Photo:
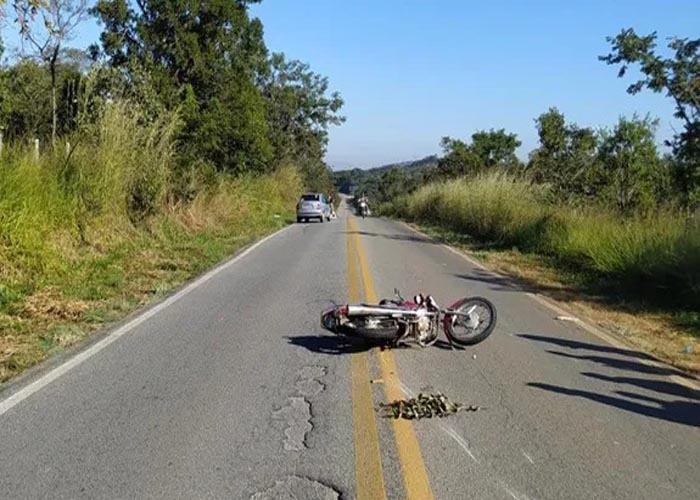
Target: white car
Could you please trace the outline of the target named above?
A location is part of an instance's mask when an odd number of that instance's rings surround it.
[[[312,219],[317,219],[322,222],[331,220],[331,208],[324,194],[320,193],[306,193],[301,196],[296,208],[296,214],[297,222],[303,222]]]

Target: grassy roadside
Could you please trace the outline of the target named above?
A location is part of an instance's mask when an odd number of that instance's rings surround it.
[[[292,220],[299,182],[298,176],[294,170],[288,169],[263,177],[231,180],[196,198],[191,204],[152,218],[118,236],[112,230],[96,236],[91,245],[79,245],[57,237],[53,241],[65,256],[60,265],[52,269],[45,268],[38,278],[26,275],[0,285],[3,300],[0,304],[0,383],[5,381],[54,354],[82,340],[95,331],[121,319],[136,309],[161,298],[174,288],[196,276],[249,243],[284,226]]]
[[[671,312],[646,308],[632,302],[626,302],[592,293],[585,276],[560,268],[554,260],[540,255],[522,253],[516,250],[507,250],[488,247],[438,226],[408,223],[414,228],[473,257],[488,268],[512,278],[515,284],[525,290],[542,294],[562,307],[620,339],[632,348],[648,353],[669,364],[687,372],[700,376],[700,332],[697,327],[698,313],[690,312]]]
[[[547,205],[545,196],[530,185],[509,176],[491,175],[424,186],[409,196],[404,196],[381,208],[382,214],[401,219],[441,241],[461,249],[481,261],[487,267],[509,276],[523,288],[541,293],[635,348],[649,353],[683,370],[700,374],[700,313],[696,312],[700,295],[700,233],[696,221],[685,220],[676,213],[660,213],[648,219],[623,219],[596,207],[577,209]]]
[[[586,277],[560,268],[554,260],[540,255],[487,247],[441,227],[406,222],[412,227],[471,256],[488,268],[511,278],[515,285],[524,290],[542,294],[564,309],[568,310],[614,336],[634,349],[648,353],[669,364],[687,372],[700,376],[700,334],[697,313],[657,310],[593,293],[586,281]]]

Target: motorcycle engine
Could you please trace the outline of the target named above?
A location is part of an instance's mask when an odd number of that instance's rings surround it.
[[[434,326],[429,317],[424,316],[419,318],[418,319],[416,325],[416,335],[419,341],[424,341],[431,340],[433,336],[434,332]]]

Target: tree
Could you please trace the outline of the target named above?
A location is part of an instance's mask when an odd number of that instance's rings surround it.
[[[479,163],[479,159],[465,142],[447,136],[442,138],[440,144],[444,153],[443,157],[438,160],[438,166],[432,177],[436,178],[444,177],[449,178],[475,174],[483,166]]]
[[[329,85],[328,79],[311,71],[309,65],[295,60],[287,61],[283,53],[273,53],[270,59],[268,68],[259,79],[259,85],[267,101],[268,115],[272,141],[277,161],[314,158],[319,159],[324,154],[328,139],[328,125],[341,125],[346,118],[337,113],[343,105],[343,100],[337,92],[327,95]]]
[[[3,86],[4,93],[3,98],[2,123],[5,135],[9,138],[16,138],[31,134],[31,135],[48,136],[51,132],[51,103],[50,94],[51,84],[48,72],[40,65],[33,61],[21,61],[2,72]]]
[[[62,47],[71,37],[73,30],[88,16],[87,0],[48,0],[40,2],[27,0],[17,1],[13,4],[20,30],[21,39],[29,43],[38,58],[48,65],[51,79],[51,96],[52,126],[51,130],[52,144],[55,144],[58,125],[57,68]],[[37,23],[37,17],[42,18]]]
[[[438,162],[438,167],[433,177],[451,177],[475,174],[485,169],[497,167],[507,168],[519,164],[515,151],[521,144],[516,134],[507,134],[504,129],[485,131],[478,131],[471,135],[472,141],[470,145],[460,140],[449,137],[442,137],[441,144],[444,155]]]
[[[472,140],[471,149],[483,166],[489,168],[497,166],[504,167],[510,167],[520,164],[514,151],[523,144],[517,138],[517,134],[507,134],[504,129],[494,130],[492,129],[488,131],[478,131],[472,135]]]
[[[620,118],[612,132],[603,131],[599,153],[602,167],[600,182],[601,194],[621,211],[628,212],[635,210],[648,210],[656,204],[659,186],[663,186],[667,181],[655,142],[655,131],[658,124],[658,119],[653,120],[648,117],[641,119],[635,115],[632,119]]]
[[[269,140],[264,97],[256,86],[257,76],[265,71],[267,51],[262,38],[262,26],[258,19],[249,19],[246,6],[256,1],[213,0],[205,2],[191,0],[139,0],[133,9],[126,0],[99,0],[92,11],[105,27],[101,36],[102,53],[112,65],[131,75],[139,68],[146,72],[159,99],[168,108],[182,108],[185,124],[182,135],[183,158],[186,163],[203,161],[232,172],[263,171],[270,167],[273,151]]]
[[[535,182],[543,182],[551,184],[557,197],[564,199],[571,199],[578,196],[593,194],[590,181],[595,169],[597,158],[597,138],[595,133],[592,129],[579,127],[575,124],[567,125],[563,114],[556,108],[552,108],[535,119],[537,127],[540,145],[531,153],[528,168]]]
[[[612,50],[607,56],[599,56],[600,60],[610,65],[621,65],[617,77],[624,77],[630,64],[638,64],[643,77],[629,86],[627,90],[629,94],[635,94],[646,88],[656,92],[665,92],[675,103],[675,116],[683,122],[684,130],[674,136],[673,140],[666,143],[673,148],[675,159],[675,175],[680,188],[688,201],[700,202],[700,39],[693,39],[670,37],[668,46],[674,53],[672,57],[664,57],[656,53],[656,32],[643,36],[637,35],[633,29],[623,29],[617,36],[605,38],[612,45]]]

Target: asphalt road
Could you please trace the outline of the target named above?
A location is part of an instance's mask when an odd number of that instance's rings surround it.
[[[184,498],[288,499],[381,498],[384,489],[386,498],[505,499],[696,499],[700,490],[700,394],[669,368],[651,363],[643,354],[615,347],[569,321],[558,321],[556,312],[441,245],[429,241],[399,224],[375,218],[359,219],[342,210],[331,223],[295,224],[141,316],[136,316],[78,353],[7,387],[0,392],[0,499]],[[409,296],[419,291],[431,293],[444,305],[466,295],[484,295],[498,306],[497,330],[483,344],[455,352],[442,343],[429,347],[367,352],[319,329],[319,312],[334,300],[391,296],[396,286]],[[373,408],[385,399],[393,379],[408,396],[423,391],[441,391],[455,401],[485,407],[481,411],[399,424],[379,417]]]

